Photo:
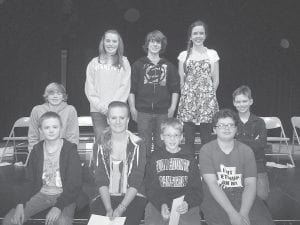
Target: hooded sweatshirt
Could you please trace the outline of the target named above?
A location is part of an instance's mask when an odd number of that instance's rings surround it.
[[[180,78],[176,67],[166,59],[162,58],[156,65],[151,62],[149,58],[145,56],[139,59],[132,65],[131,84],[131,88],[130,92],[135,95],[135,106],[137,111],[147,113],[153,113],[162,114],[167,113],[169,108],[171,104],[172,93],[176,93],[180,94]]]
[[[32,109],[30,117],[30,123],[28,133],[28,150],[31,151],[34,145],[45,138],[39,131],[39,127],[38,126],[40,117],[46,112],[51,111],[55,112],[60,115],[62,121],[61,138],[64,138],[72,143],[78,145],[79,141],[79,130],[77,112],[75,108],[71,105],[69,105],[65,102],[63,102],[56,107],[52,106],[50,107],[49,103],[45,103],[41,105],[37,105]]]
[[[169,208],[171,208],[173,199],[185,195],[184,199],[188,204],[189,209],[193,207],[200,206],[202,199],[202,187],[200,177],[200,172],[195,157],[190,149],[183,145],[180,151],[176,153],[168,152],[164,145],[161,150],[152,152],[146,167],[145,183],[146,191],[146,195],[148,199],[160,213],[162,204],[167,204]]]

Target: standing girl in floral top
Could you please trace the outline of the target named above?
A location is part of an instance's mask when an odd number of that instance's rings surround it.
[[[204,46],[204,41],[206,40],[207,34],[206,24],[201,21],[197,21],[190,25],[188,32],[188,41],[187,50],[180,53],[178,57],[179,63],[179,72],[181,80],[181,96],[178,111],[178,118],[184,123],[185,143],[193,145],[195,140],[196,125],[200,125],[200,133],[201,143],[203,144],[209,141],[212,129],[211,124],[212,118],[217,110],[218,112],[218,104],[216,96],[216,91],[219,84],[219,57],[216,51],[208,48]]]

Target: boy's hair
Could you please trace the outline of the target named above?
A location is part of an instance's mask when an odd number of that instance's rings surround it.
[[[45,89],[43,96],[46,102],[48,101],[47,99],[49,95],[55,93],[53,92],[58,92],[62,94],[63,96],[63,101],[67,101],[68,96],[67,96],[65,87],[61,84],[54,82],[49,84],[48,84],[46,88]]]
[[[55,112],[51,111],[47,111],[49,112],[46,112],[39,118],[38,123],[38,127],[41,128],[42,126],[43,121],[50,118],[54,118],[58,119],[61,126],[62,126],[62,121],[60,115]]]
[[[148,49],[149,43],[151,40],[154,40],[161,43],[161,49],[159,53],[161,54],[164,53],[167,45],[167,37],[160,31],[158,29],[147,34],[144,45],[142,46],[144,51],[147,53],[148,53]]]
[[[235,125],[238,123],[238,116],[233,110],[229,109],[223,109],[219,111],[214,115],[212,122],[213,127],[216,127],[217,122],[218,124],[219,119],[226,118],[230,118],[234,121]]]
[[[181,122],[176,118],[168,118],[163,120],[160,126],[161,133],[162,135],[164,131],[167,127],[171,127],[179,131],[181,135],[183,132],[183,126]]]
[[[109,117],[109,114],[112,108],[122,108],[126,109],[128,118],[130,114],[130,110],[128,104],[120,101],[112,101],[108,106],[108,110],[107,114]]]
[[[233,97],[233,101],[234,101],[237,95],[244,95],[248,97],[250,99],[252,99],[252,93],[250,87],[246,85],[243,85],[239,87],[233,92],[232,97]]]

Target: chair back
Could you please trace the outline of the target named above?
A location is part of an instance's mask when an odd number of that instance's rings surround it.
[[[79,127],[87,126],[88,127],[92,127],[93,125],[92,120],[90,116],[79,116],[78,119],[78,123]]]
[[[300,117],[294,116],[291,118],[291,121],[293,128],[299,128],[300,130]]]
[[[282,125],[281,120],[277,117],[261,117],[264,121],[266,125],[266,129],[271,129],[280,128],[278,127],[282,128]]]
[[[12,128],[25,127],[29,127],[30,119],[30,117],[23,117],[19,118],[14,124],[14,127]]]

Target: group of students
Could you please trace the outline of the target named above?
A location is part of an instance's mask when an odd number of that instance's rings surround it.
[[[131,65],[123,54],[124,46],[118,31],[110,30],[104,33],[99,45],[99,57],[94,58],[87,66],[85,92],[89,102],[96,140],[94,147],[94,174],[96,187],[99,195],[91,200],[90,213],[112,217],[126,216],[126,225],[138,225],[143,217],[145,225],[163,225],[168,223],[173,199],[184,195],[184,201],[175,209],[180,215],[179,224],[201,224],[201,210],[208,225],[263,225],[274,224],[268,209],[262,200],[266,200],[269,190],[267,174],[265,169],[264,150],[266,143],[266,129],[263,121],[250,112],[250,107],[253,103],[250,87],[240,86],[233,94],[233,103],[239,113],[226,109],[219,110],[216,94],[219,82],[219,57],[216,51],[205,47],[203,43],[207,36],[207,26],[201,21],[197,21],[189,27],[187,50],[180,53],[178,57],[179,63],[178,69],[167,60],[160,57],[167,45],[167,38],[159,31],[150,32],[146,37],[143,48],[148,54]],[[45,104],[33,108],[29,133],[30,152],[22,195],[16,195],[16,207],[6,215],[3,224],[22,224],[33,215],[48,208],[46,224],[72,224],[77,200],[82,193],[81,165],[77,150],[79,132],[76,109],[66,103],[67,97],[64,87],[56,83],[50,83],[44,92]],[[198,162],[195,156],[195,128],[200,125],[201,148]],[[138,136],[127,130],[130,117],[138,123]],[[177,118],[173,117],[178,104]]]

